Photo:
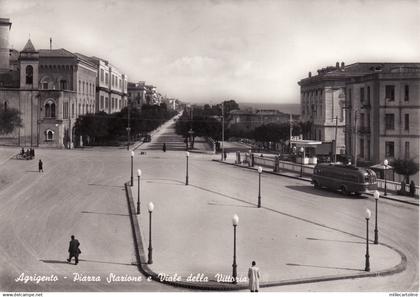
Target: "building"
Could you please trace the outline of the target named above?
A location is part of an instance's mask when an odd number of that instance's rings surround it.
[[[102,111],[108,113],[118,112],[128,104],[128,77],[106,60],[96,57],[87,57],[80,54],[76,55],[81,56],[95,64],[98,75],[96,81],[97,86],[95,95],[96,107],[95,112],[99,112]]]
[[[339,126],[339,139],[343,138],[345,153],[351,155],[359,161],[368,164],[382,163],[384,159],[412,159],[419,163],[420,121],[420,63],[356,63],[346,66],[342,63],[341,67],[329,67],[318,72],[317,76],[306,78],[300,81],[301,91],[302,117],[306,120],[312,121],[315,134],[320,133],[323,140],[330,140],[334,139],[331,129],[332,123],[331,118],[338,117]],[[334,85],[333,96],[327,96],[326,89],[316,90],[316,86]]]
[[[277,110],[269,109],[265,109],[253,110],[249,109],[247,110],[232,110],[229,115],[228,128],[234,125],[238,129],[246,131],[252,130],[259,126],[266,125],[272,123],[278,124],[290,122],[290,115],[281,112]]]
[[[310,71],[308,77],[298,82],[301,88],[301,121],[310,123],[311,128],[308,134],[304,135],[305,139],[317,140],[327,142],[336,141],[336,153],[340,153],[344,154],[346,150],[345,145],[344,131],[345,125],[345,114],[344,110],[345,104],[345,78],[347,74],[343,70],[345,67],[343,62],[340,66],[337,61],[336,67],[329,67],[318,70],[318,74],[313,77]]]
[[[0,75],[0,103],[4,109],[14,108],[21,112],[22,126],[8,135],[0,135],[0,143],[11,145],[37,147],[35,146],[70,148],[75,145],[77,141],[74,136],[74,125],[78,116],[95,112],[96,66],[89,61],[64,49],[44,49],[36,50],[30,38],[18,56],[12,51],[8,50],[9,55],[2,55],[0,58],[9,60],[0,62],[2,69]],[[8,34],[3,30],[5,26],[10,28],[10,22],[0,21],[1,35],[0,40],[8,39]]]
[[[136,83],[129,82],[128,85],[128,96],[130,104],[134,107],[141,109],[141,108],[145,103],[146,105],[146,90],[145,83],[144,81],[140,81]]]

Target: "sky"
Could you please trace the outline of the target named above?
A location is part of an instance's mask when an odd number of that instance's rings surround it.
[[[300,99],[298,81],[306,77],[309,72],[344,61],[347,65],[357,62],[420,62],[420,0],[364,0],[307,0],[113,0],[0,0],[0,17],[10,18],[12,24],[9,41],[11,47],[21,50],[30,36],[35,48],[49,48],[49,37],[53,38],[53,48],[61,48],[106,59],[129,76],[129,81],[144,81],[155,86],[161,94],[187,102],[214,103],[232,99],[241,102],[298,103]]]

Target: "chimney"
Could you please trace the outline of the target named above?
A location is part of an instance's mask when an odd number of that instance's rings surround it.
[[[311,78],[312,75],[310,71],[308,74],[309,79],[310,78]]]
[[[345,67],[345,63],[343,62],[341,62],[341,68],[343,71]]]

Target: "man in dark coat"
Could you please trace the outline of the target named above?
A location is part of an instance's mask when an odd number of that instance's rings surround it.
[[[79,248],[80,244],[78,240],[77,239],[76,240],[74,235],[71,235],[71,240],[69,244],[69,247],[68,251],[69,253],[69,257],[66,261],[70,263],[72,258],[74,257],[75,259],[75,265],[79,264],[78,263],[78,257],[81,252]]]
[[[43,172],[43,163],[41,159],[39,161],[39,172]]]

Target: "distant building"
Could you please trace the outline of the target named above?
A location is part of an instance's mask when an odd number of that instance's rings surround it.
[[[96,65],[96,69],[98,73],[96,81],[97,86],[96,93],[96,107],[95,112],[102,111],[108,113],[118,112],[128,104],[128,77],[107,61],[107,60],[96,57],[84,57]],[[80,53],[76,55],[83,56]]]
[[[275,124],[285,123],[289,121],[290,115],[281,112],[277,110],[269,109],[262,109],[254,111],[250,109],[246,110],[232,110],[229,116],[228,127],[235,125],[236,129],[241,129],[246,131],[255,129],[257,127],[271,123],[277,123]]]
[[[137,107],[139,110],[146,102],[146,90],[145,83],[144,81],[140,81],[136,83],[129,82],[128,85],[128,96],[130,104],[134,107]]]
[[[357,160],[373,163],[382,163],[384,159],[413,159],[419,163],[420,119],[420,63],[357,63],[346,66],[342,62],[341,66],[337,63],[336,67],[329,67],[319,70],[317,76],[309,76],[299,82],[301,89],[301,113],[303,121],[309,121],[313,124],[310,138],[326,141],[332,141],[335,137],[335,118],[338,118],[338,129],[337,140],[339,152],[345,153],[356,156]]]

